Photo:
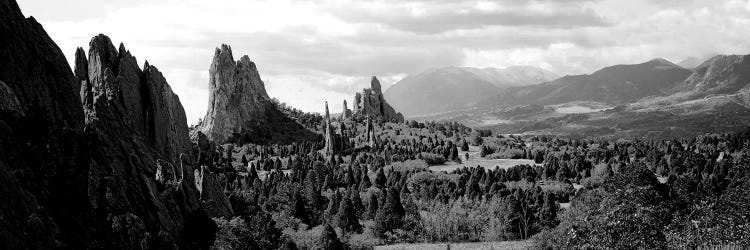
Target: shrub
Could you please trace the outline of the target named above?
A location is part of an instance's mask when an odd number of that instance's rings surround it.
[[[420,153],[421,157],[423,161],[429,165],[440,165],[445,163],[446,161],[445,157],[442,156],[442,155],[430,153]]]

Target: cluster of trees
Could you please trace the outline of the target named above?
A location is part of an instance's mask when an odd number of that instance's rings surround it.
[[[217,219],[219,230],[217,244],[292,249],[322,245],[332,249],[359,248],[392,242],[440,242],[513,240],[533,238],[539,248],[588,248],[605,245],[621,248],[639,248],[692,247],[748,243],[748,219],[750,148],[747,144],[750,133],[711,135],[665,141],[631,140],[568,140],[551,137],[494,137],[488,132],[471,130],[455,123],[420,123],[409,121],[404,124],[382,123],[376,126],[377,143],[370,148],[358,132],[366,130],[350,125],[354,149],[342,155],[323,155],[321,142],[294,143],[286,146],[245,145],[241,147],[226,147],[211,157],[236,217]],[[480,138],[481,156],[487,158],[518,158],[534,160],[537,164],[501,168],[463,167],[447,173],[429,171],[426,165],[443,163],[448,160],[460,161],[459,152],[468,150],[474,135]],[[305,242],[300,233],[320,232],[313,243]],[[559,204],[568,202],[570,206],[563,210]]]

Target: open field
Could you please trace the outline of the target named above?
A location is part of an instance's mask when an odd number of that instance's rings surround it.
[[[518,165],[533,165],[535,164],[533,160],[523,159],[486,159],[479,156],[479,147],[471,146],[468,152],[459,151],[459,154],[462,161],[460,164],[453,162],[446,162],[446,164],[430,166],[429,169],[433,171],[443,171],[448,172],[465,167],[475,167],[479,166],[486,169],[494,169],[496,166],[505,169]],[[469,156],[468,159],[464,156],[467,152]]]
[[[410,244],[402,244],[381,246],[377,246],[373,249],[380,250],[442,250],[449,249],[453,250],[457,249],[468,250],[506,250],[525,249],[529,249],[531,243],[528,241],[503,241],[499,242],[487,242],[465,243],[438,243],[428,244],[424,243]]]

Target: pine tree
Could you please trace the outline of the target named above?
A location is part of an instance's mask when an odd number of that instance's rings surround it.
[[[313,226],[318,224],[319,220],[321,200],[322,200],[321,193],[317,185],[317,173],[313,170],[309,170],[305,178],[304,187],[306,206],[307,204],[307,210],[309,213],[308,218],[310,223],[309,226]]]
[[[359,191],[356,189],[351,189],[350,192],[350,199],[356,215],[362,217],[364,212],[366,211],[366,209],[363,204],[361,199]]]
[[[401,202],[399,189],[391,188],[387,192],[385,201],[376,214],[375,219],[374,233],[379,237],[383,237],[385,233],[401,227],[403,223],[403,219],[405,212]]]
[[[299,191],[295,191],[293,195],[291,206],[292,210],[292,215],[297,218],[304,223],[308,225],[310,225],[310,220],[308,214],[306,210],[306,205],[304,200],[302,196]]]
[[[377,213],[379,207],[378,204],[378,199],[376,195],[374,194],[370,194],[369,199],[369,201],[366,214],[366,218],[369,219],[374,219]]]
[[[317,245],[315,249],[318,250],[345,250],[344,245],[340,242],[336,233],[333,228],[330,224],[326,224],[322,232]]]
[[[287,239],[283,245],[278,249],[281,250],[299,250],[299,249],[296,244],[292,240],[288,239]]]
[[[377,173],[375,181],[376,186],[379,188],[384,188],[387,181],[387,179],[384,173],[383,168],[379,168]]]
[[[344,197],[341,202],[336,217],[334,224],[340,228],[341,228],[344,234],[355,233],[362,233],[362,227],[355,213],[354,209],[352,205],[349,197]]]
[[[540,214],[541,214],[540,218],[540,222],[545,226],[552,228],[557,225],[557,206],[555,202],[555,198],[554,194],[548,193],[544,198],[544,202],[541,208]]]
[[[242,162],[243,167],[247,167],[248,161],[245,155],[242,155],[241,160],[241,164]]]
[[[331,197],[329,201],[328,206],[324,214],[325,220],[330,222],[333,221],[338,213],[339,204],[341,200],[341,196],[339,192],[335,192]]]

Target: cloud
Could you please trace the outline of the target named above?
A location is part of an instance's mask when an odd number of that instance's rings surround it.
[[[271,96],[306,111],[321,111],[323,101],[328,100],[332,110],[339,110],[342,98],[352,99],[354,92],[369,85],[369,78],[375,74],[386,87],[408,75],[428,69],[448,66],[501,67],[521,64],[539,66],[562,75],[587,73],[614,64],[643,62],[659,56],[676,62],[687,57],[718,53],[726,54],[735,53],[747,54],[750,43],[746,36],[750,31],[750,0],[697,1],[607,0],[384,0],[365,1],[345,0],[225,0],[213,1],[191,0],[139,1],[109,0],[72,2],[41,0],[26,0],[19,3],[24,13],[37,18],[71,61],[76,47],[86,47],[92,36],[103,32],[118,43],[122,41],[142,65],[145,59],[160,69],[181,99],[191,123],[203,116],[207,104],[208,71],[215,48],[223,43],[231,44],[236,59],[247,54],[256,64]]]
[[[416,4],[401,4],[384,8],[377,3],[372,5],[368,4],[345,5],[332,7],[330,11],[335,15],[350,22],[359,23],[373,23],[388,26],[396,29],[423,34],[438,33],[460,29],[479,29],[494,26],[508,26],[539,27],[561,29],[567,29],[579,27],[606,26],[610,24],[592,9],[583,7],[581,3],[589,1],[543,1],[544,4],[534,1],[512,1],[499,3],[491,2],[460,2],[445,4],[438,3]]]

